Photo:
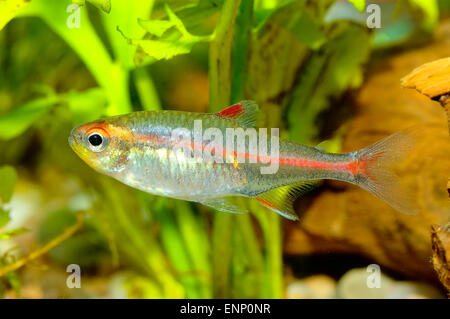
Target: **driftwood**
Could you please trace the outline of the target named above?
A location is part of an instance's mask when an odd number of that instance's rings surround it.
[[[440,282],[445,286],[448,291],[450,291],[450,223],[444,226],[433,227],[432,230],[433,265],[438,275]]]
[[[408,88],[412,88],[434,100],[440,102],[446,111],[450,130],[450,57],[426,63],[412,71],[409,75],[405,76],[401,81],[403,86]]]
[[[285,222],[286,233],[284,249],[286,254],[304,254],[334,252],[346,252],[364,255],[384,267],[389,268],[416,280],[440,281],[450,291],[448,281],[449,272],[448,263],[450,254],[448,227],[443,226],[450,222],[450,202],[447,195],[447,178],[450,174],[450,141],[448,131],[448,120],[444,111],[437,103],[414,91],[403,88],[399,80],[421,64],[450,55],[450,21],[442,23],[432,44],[379,59],[370,66],[365,83],[354,99],[353,116],[344,127],[343,151],[354,151],[402,129],[417,125],[423,128],[422,141],[407,159],[398,165],[395,172],[414,190],[421,213],[415,216],[403,215],[365,191],[351,185],[337,182],[327,182],[325,189],[313,198],[309,204],[302,204],[297,211],[301,218],[299,223]],[[444,95],[449,92],[450,74],[450,62],[443,68],[433,66],[438,72],[427,76],[421,71],[403,79],[403,85],[414,87],[444,104],[448,108]],[[447,84],[447,89],[441,91],[427,81],[432,80],[442,87]],[[411,80],[417,80],[413,86]]]
[[[446,111],[450,132],[450,58],[444,58],[431,62],[427,63],[415,69],[408,75],[402,79],[402,86],[409,88],[413,88],[435,101],[439,102]],[[449,292],[450,290],[450,223],[443,225],[433,225],[431,237],[432,238],[433,260],[432,258],[434,268],[438,275],[439,279]],[[447,190],[450,198],[450,176],[447,183]]]
[[[409,88],[413,88],[435,101],[437,101],[443,106],[446,111],[450,132],[450,57],[426,63],[412,71],[411,73],[402,79],[402,86]],[[450,176],[447,185],[448,192],[450,198]]]

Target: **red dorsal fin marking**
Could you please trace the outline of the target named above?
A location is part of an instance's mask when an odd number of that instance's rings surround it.
[[[235,118],[242,114],[244,111],[242,104],[236,104],[234,105],[229,107],[216,114],[217,115],[222,117],[226,117],[234,119]]]
[[[259,110],[258,106],[254,102],[250,101],[242,101],[229,107],[216,114],[217,116],[225,118],[232,120],[241,126],[249,128],[255,126],[257,117]]]

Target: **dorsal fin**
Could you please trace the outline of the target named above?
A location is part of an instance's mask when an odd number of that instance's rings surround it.
[[[284,186],[267,191],[256,196],[256,199],[263,205],[275,212],[289,219],[297,221],[298,217],[294,210],[293,204],[296,199],[309,191],[314,187],[318,185],[319,181],[317,180],[313,180],[311,181],[302,182],[291,185]]]
[[[245,100],[231,106],[227,108],[216,114],[217,116],[226,118],[230,119],[234,121],[240,125],[247,128],[254,127],[256,123],[257,115],[259,111],[259,107],[255,102],[251,101]]]

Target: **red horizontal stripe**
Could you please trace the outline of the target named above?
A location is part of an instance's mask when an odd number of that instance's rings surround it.
[[[273,158],[269,156],[265,156],[253,155],[249,153],[238,153],[234,151],[228,154],[225,148],[221,155],[224,159],[227,155],[231,155],[236,158],[243,157],[246,159],[262,163],[276,162],[280,165],[283,165],[315,169],[332,170],[343,170],[348,171],[354,174],[360,169],[364,169],[363,165],[360,166],[357,161],[345,162],[331,162],[307,159],[286,157],[278,158]],[[148,141],[163,144],[167,143],[168,141],[152,135],[141,135],[137,138],[142,141]],[[188,146],[192,152],[196,149],[194,142],[191,141]],[[203,153],[208,145],[202,144],[200,149]],[[179,146],[183,148],[183,145]],[[173,142],[169,144],[173,144]]]

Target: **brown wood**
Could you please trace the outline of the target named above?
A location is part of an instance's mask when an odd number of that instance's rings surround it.
[[[426,63],[415,69],[408,75],[402,79],[402,85],[408,88],[412,88],[438,102],[443,106],[447,114],[447,121],[450,130],[450,57]],[[445,225],[433,225],[431,234],[433,255],[433,266],[437,274],[439,279],[446,289],[450,292],[450,222]],[[447,191],[450,198],[450,176],[447,183]]]
[[[441,230],[450,220],[450,203],[447,193],[447,178],[450,174],[450,145],[448,120],[444,111],[432,98],[439,100],[450,91],[450,59],[445,59],[417,69],[405,78],[415,68],[425,63],[450,55],[450,20],[441,23],[433,42],[425,46],[378,59],[369,66],[365,83],[354,99],[352,117],[344,126],[343,151],[354,151],[402,129],[418,125],[422,128],[422,141],[405,161],[399,164],[395,172],[414,190],[420,210],[419,215],[411,216],[400,213],[362,189],[344,183],[328,182],[325,190],[313,198],[311,203],[297,210],[302,219],[297,223],[285,222],[285,254],[305,254],[329,252],[349,252],[363,255],[384,267],[392,269],[414,280],[428,280],[436,283],[440,281],[448,289],[448,251],[448,234]],[[434,235],[443,245],[431,244],[432,228]],[[415,88],[427,96],[402,87],[399,80],[406,86]],[[434,263],[433,256],[439,256]],[[441,247],[438,252],[435,247]]]
[[[432,237],[433,259],[433,265],[438,275],[439,279],[449,292],[450,290],[450,232],[450,223],[444,226],[432,227]]]

